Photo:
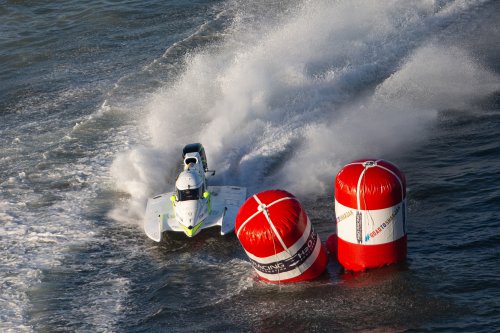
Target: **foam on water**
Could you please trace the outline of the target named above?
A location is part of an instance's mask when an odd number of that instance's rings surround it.
[[[7,157],[0,162],[11,167],[5,171],[12,176],[0,181],[2,200],[0,204],[0,232],[3,236],[0,246],[4,255],[0,272],[0,331],[5,332],[30,332],[34,330],[27,320],[27,312],[34,308],[35,314],[40,310],[31,303],[40,301],[38,293],[50,295],[50,290],[37,291],[37,287],[48,272],[65,270],[65,260],[71,248],[80,244],[90,243],[102,230],[91,217],[98,196],[102,188],[110,187],[109,167],[113,154],[109,149],[109,142],[125,143],[131,140],[128,130],[125,138],[124,132],[108,133],[108,141],[94,144],[92,150],[86,150],[84,141],[94,138],[91,129],[96,126],[94,122],[76,131],[67,128],[47,132],[42,140],[33,143],[29,138],[30,132],[19,131],[13,146],[6,146],[2,151]],[[115,324],[114,320],[103,321],[95,314],[101,312],[112,318],[119,320],[121,295],[126,295],[126,278],[107,275],[105,271],[98,282],[89,284],[82,296],[74,295],[72,300],[78,310],[86,313],[89,319],[89,328],[94,330],[105,322],[111,327]],[[64,299],[62,295],[51,295],[54,297],[40,307],[44,309],[52,304],[54,299]],[[66,316],[70,322],[72,318],[82,318],[81,314],[68,312]],[[62,319],[54,315],[46,321]],[[79,272],[85,266],[81,265],[74,270]],[[111,302],[108,292],[113,293],[114,297]],[[67,138],[65,133],[70,134],[76,138]],[[38,296],[33,297],[29,292]]]
[[[97,258],[110,240],[101,234],[106,231],[103,220],[108,203],[120,200],[103,192],[112,187],[109,175],[111,160],[116,150],[124,150],[140,136],[132,122],[142,99],[133,94],[145,93],[154,85],[143,77],[148,70],[133,72],[144,59],[142,52],[136,53],[137,57],[123,55],[125,40],[132,51],[135,40],[142,47],[146,39],[156,43],[156,34],[138,27],[130,27],[130,22],[139,22],[149,28],[160,15],[148,15],[160,10],[172,15],[166,27],[174,26],[175,38],[188,34],[189,25],[203,20],[203,14],[191,14],[192,7],[175,8],[175,3],[155,6],[151,11],[140,1],[117,4],[101,2],[90,5],[72,1],[54,7],[43,3],[8,3],[0,9],[0,15],[8,26],[7,33],[0,38],[6,67],[1,69],[2,83],[0,109],[0,224],[0,247],[3,257],[0,273],[0,332],[51,331],[65,329],[96,331],[116,331],[128,292],[129,277],[112,272],[116,267],[96,269],[99,259],[89,263],[91,256],[85,257],[87,246],[96,246]],[[169,44],[162,31],[161,45]],[[66,21],[68,15],[78,19]],[[84,273],[98,271],[97,276]],[[75,285],[86,287],[79,290]],[[112,253],[116,258],[122,254]],[[132,31],[138,35],[128,35]]]
[[[340,2],[317,1],[303,3],[290,11],[288,16],[276,18],[253,16],[258,22],[249,23],[244,14],[237,12],[223,42],[190,54],[186,59],[187,66],[178,80],[165,86],[154,95],[147,107],[148,115],[144,120],[144,131],[150,135],[150,142],[119,155],[113,163],[112,172],[119,189],[130,194],[127,213],[117,219],[141,221],[147,197],[170,189],[176,176],[172,172],[180,161],[180,150],[185,143],[202,142],[206,148],[210,167],[219,172],[212,182],[248,186],[250,193],[269,187],[283,187],[299,195],[320,194],[330,190],[332,178],[344,162],[364,156],[386,157],[421,141],[432,126],[438,110],[465,107],[475,99],[498,89],[499,79],[478,64],[463,50],[442,43],[431,35],[440,25],[445,26],[464,11],[478,4],[469,1],[453,2],[447,5],[432,1]]]

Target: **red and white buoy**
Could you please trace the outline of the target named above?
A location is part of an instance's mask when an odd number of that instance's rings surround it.
[[[406,220],[406,183],[404,175],[394,164],[383,160],[359,160],[346,165],[340,170],[335,179],[335,207],[337,231],[337,235],[332,235],[326,244],[336,245],[336,249],[328,247],[331,253],[336,252],[339,263],[348,270],[357,271],[378,267],[405,260],[407,251]]]
[[[259,277],[264,280],[274,282],[295,282],[313,279],[325,271],[328,261],[328,257],[317,234],[313,229],[311,223],[298,199],[288,192],[281,190],[268,190],[252,196],[241,206],[236,217],[235,230],[237,236]]]

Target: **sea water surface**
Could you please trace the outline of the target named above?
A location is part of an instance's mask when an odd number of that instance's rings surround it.
[[[26,1],[0,0],[0,332],[492,332],[500,330],[500,166],[500,2],[492,0],[290,1]],[[388,159],[399,166],[408,180],[408,262],[357,274],[345,273],[332,257],[326,273],[315,281],[290,285],[260,283],[235,236],[220,237],[217,230],[205,230],[193,239],[171,234],[160,245],[146,238],[141,226],[147,197],[172,189],[183,144],[201,141],[206,148],[209,166],[217,171],[210,183],[247,186],[249,194],[272,188],[286,189],[299,197],[322,241],[335,230],[333,204],[333,178],[345,163],[364,157]]]

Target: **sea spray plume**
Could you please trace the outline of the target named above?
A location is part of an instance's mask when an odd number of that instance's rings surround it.
[[[449,48],[433,45],[429,45],[416,50],[404,65],[376,88],[373,95],[361,99],[340,109],[339,114],[321,124],[311,125],[305,129],[304,143],[297,152],[302,158],[294,159],[287,164],[283,170],[281,181],[299,193],[311,193],[314,188],[323,190],[343,162],[365,156],[395,154],[400,150],[407,150],[427,136],[428,129],[435,121],[439,110],[462,108],[469,108],[476,99],[486,96],[500,89],[500,78],[480,66],[465,52],[454,47]],[[312,165],[309,161],[316,161]]]
[[[402,69],[396,72],[377,88],[374,98],[381,103],[385,101],[404,101],[419,108],[429,108],[441,110],[446,109],[461,109],[470,107],[470,103],[476,99],[491,94],[499,89],[499,76],[486,69],[467,52],[454,46],[438,46],[435,41],[416,50]]]
[[[163,193],[167,185],[167,178],[172,176],[165,162],[171,160],[180,160],[180,156],[175,156],[172,150],[163,150],[139,147],[131,151],[118,154],[111,167],[111,172],[116,181],[117,189],[130,195],[126,203],[121,204],[110,212],[109,215],[113,219],[129,223],[136,223],[143,218],[144,211],[144,204],[151,193]]]
[[[145,129],[151,136],[150,148],[136,148],[148,157],[164,151],[166,159],[142,163],[143,171],[133,169],[126,178],[143,184],[138,191],[121,183],[124,177],[118,177],[118,188],[128,192],[138,209],[145,204],[144,196],[156,194],[156,180],[161,179],[179,162],[174,150],[180,151],[182,145],[191,142],[202,142],[206,148],[210,166],[219,170],[212,183],[231,183],[249,187],[249,193],[271,186],[282,186],[298,194],[323,193],[330,187],[331,177],[344,161],[368,154],[388,155],[425,137],[425,130],[446,101],[437,104],[442,86],[435,85],[435,97],[429,99],[417,89],[431,80],[422,76],[415,80],[407,73],[426,64],[417,48],[428,43],[440,22],[447,24],[464,9],[460,6],[440,14],[439,4],[427,1],[358,1],[342,2],[317,1],[304,3],[278,19],[270,15],[254,15],[252,23],[240,18],[245,12],[234,11],[233,25],[225,31],[225,40],[191,52],[185,59],[186,69],[176,82],[162,88],[151,101]],[[115,161],[113,170],[121,170],[120,163],[129,164],[133,150]],[[446,47],[430,52],[431,59],[437,59]],[[169,178],[163,191],[169,190],[175,180]],[[458,95],[465,103],[469,96]]]
[[[247,181],[246,186],[252,186],[252,181],[261,181],[261,176],[266,175],[267,186],[272,186],[273,179],[267,176],[276,173],[293,154],[289,153],[302,138],[305,127],[321,122],[354,95],[367,88],[374,81],[379,80],[380,72],[389,74],[386,63],[397,63],[399,56],[394,51],[394,45],[385,46],[385,40],[398,31],[391,21],[394,9],[373,3],[361,7],[355,14],[347,3],[328,4],[321,2],[315,5],[309,2],[280,25],[274,25],[249,47],[237,48],[232,61],[223,69],[219,78],[221,98],[216,107],[209,110],[212,118],[202,136],[207,141],[218,142],[212,149],[218,164],[229,165],[229,170],[238,170],[237,181]],[[422,14],[419,8],[412,8],[405,11],[406,25],[421,24],[418,20]],[[239,156],[225,154],[222,142],[235,142],[242,148]]]

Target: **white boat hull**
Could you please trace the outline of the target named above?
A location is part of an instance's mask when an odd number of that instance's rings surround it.
[[[211,196],[211,210],[209,215],[203,222],[201,229],[217,226],[221,226],[221,235],[229,234],[234,231],[235,218],[239,208],[246,199],[246,188],[233,186],[207,186]],[[144,230],[148,237],[157,242],[161,242],[164,231],[184,232],[183,228],[175,218],[175,213],[173,205],[170,198],[175,192],[168,192],[148,199],[144,223]]]

